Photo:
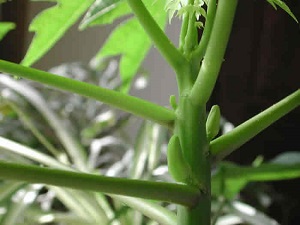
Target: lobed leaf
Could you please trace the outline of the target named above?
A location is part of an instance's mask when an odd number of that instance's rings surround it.
[[[8,32],[14,29],[15,29],[15,24],[11,22],[0,22],[0,42]]]
[[[277,10],[276,4],[278,6],[291,16],[298,24],[298,21],[294,14],[292,13],[290,9],[286,4],[286,3],[281,0],[266,0],[275,8],[273,9]]]
[[[79,18],[90,7],[94,0],[78,0],[74,1],[64,0],[56,0],[57,4],[50,8],[45,10],[36,16],[30,25],[29,30],[35,32],[35,35],[26,54],[24,60],[23,58],[22,64],[26,66],[30,66],[42,57],[64,34]]]
[[[115,20],[131,13],[131,10],[129,6],[126,1],[122,0],[96,0],[96,1],[90,8],[83,19],[80,24],[79,29],[82,30],[88,27],[93,26],[113,23]]]
[[[130,82],[139,69],[142,62],[145,57],[151,46],[151,41],[146,33],[135,17],[126,21],[120,24],[112,33],[100,51],[96,56],[96,60],[100,60],[106,57],[121,55],[120,66],[120,73],[123,83],[127,84],[123,90],[125,92],[127,92],[130,86]],[[145,4],[147,8],[161,28],[165,27],[166,22],[166,13],[164,9],[165,1],[157,1],[154,3],[151,1],[146,1]]]
[[[188,13],[189,14],[195,14],[195,15],[198,21],[199,19],[199,17],[202,16],[206,18],[206,12],[204,8],[202,8],[205,2],[206,6],[208,2],[205,0],[195,0],[192,5],[186,0],[167,0],[167,2],[165,6],[165,10],[168,12],[169,24],[175,15],[179,17],[180,19],[184,14]]]

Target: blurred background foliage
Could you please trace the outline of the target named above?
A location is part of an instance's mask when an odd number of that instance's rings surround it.
[[[169,132],[154,124],[136,119],[102,104],[67,93],[58,92],[25,80],[18,80],[1,75],[1,123],[0,136],[39,150],[43,154],[55,157],[57,161],[74,167],[71,157],[64,150],[64,138],[57,133],[57,127],[53,126],[53,118],[65,130],[69,137],[86,155],[86,165],[89,170],[98,172],[106,175],[171,181],[167,171],[165,152]],[[242,1],[239,5],[231,39],[222,71],[211,100],[211,105],[220,104],[223,114],[234,124],[238,124],[285,96],[299,86],[298,65],[300,53],[299,43],[300,34],[297,25],[281,11],[276,12],[263,1]],[[157,224],[141,214],[128,208],[129,202],[114,198],[60,188],[3,181],[0,188],[1,214],[2,224],[93,224],[93,220],[100,220],[109,224]],[[214,197],[213,208],[215,224],[278,224],[263,213],[272,214],[282,225],[296,224],[300,204],[298,194],[299,180],[283,181],[272,185],[253,182],[232,183],[230,189],[234,197],[230,201],[221,194]],[[286,165],[293,159],[299,162],[299,143],[298,139],[299,113],[298,109],[250,142],[230,157],[232,161],[244,164],[258,165],[264,161],[270,160],[280,153],[286,151],[294,151],[280,158]],[[118,63],[115,58],[92,65],[81,63],[69,63],[50,69],[51,72],[117,90],[123,87],[118,72]],[[24,19],[28,8],[28,1],[11,1],[1,7],[1,20],[15,22],[18,28],[13,30],[0,42],[0,58],[18,62],[23,58],[26,42],[19,37],[24,37],[27,29]],[[1,148],[1,158],[26,163],[41,164],[32,157],[36,152],[27,151],[27,155],[16,154]],[[144,72],[141,68],[132,89],[145,87],[148,82]],[[300,19],[300,4],[296,1],[286,1],[296,16]],[[234,126],[226,121],[223,124],[223,133]],[[234,165],[225,165],[224,168],[234,168]],[[219,174],[216,167],[212,174]],[[174,210],[174,206],[168,205],[169,209]],[[264,157],[256,157],[263,152]],[[46,107],[46,112],[40,109]],[[237,194],[243,188],[242,192]]]

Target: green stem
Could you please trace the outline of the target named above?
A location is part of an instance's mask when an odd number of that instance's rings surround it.
[[[196,81],[191,91],[191,99],[195,104],[200,105],[204,105],[208,100],[211,94],[213,89],[221,67],[226,48],[228,42],[236,8],[238,0],[219,0],[214,23],[203,61]]]
[[[216,0],[209,0],[209,2],[207,8],[207,15],[205,23],[205,27],[199,44],[194,52],[193,51],[192,57],[197,58],[199,63],[200,60],[202,60],[206,50],[208,42],[209,42],[211,33],[213,26],[214,21],[216,12]]]
[[[183,17],[183,19],[181,29],[179,41],[179,48],[182,53],[183,51],[185,41],[185,39],[187,32],[189,21],[189,17],[188,13],[185,13]]]
[[[192,207],[200,201],[201,194],[197,188],[181,184],[177,184],[161,182],[157,182],[138,180],[131,180],[123,178],[108,177],[91,174],[66,171],[62,170],[52,169],[35,166],[23,165],[11,163],[3,162],[0,161],[0,178],[8,180],[15,180],[36,183],[42,183],[51,185],[67,187],[75,189],[80,189],[113,194],[123,195],[141,198],[145,198],[179,204]]]
[[[50,73],[35,69],[26,67],[16,64],[0,60],[0,71],[16,76],[22,77],[36,81],[44,84],[49,85],[62,90],[68,91],[100,101],[108,104],[141,117],[147,119],[154,121],[160,124],[168,127],[172,127],[173,122],[175,118],[174,112],[166,108],[144,100],[115,91],[72,79],[60,76],[55,75]]]
[[[187,29],[184,41],[184,52],[189,58],[190,53],[194,50],[195,46],[197,46],[198,42],[198,33],[197,28],[195,24],[196,20],[195,13],[195,11],[193,11],[185,14],[189,15],[188,16],[188,22]],[[194,0],[189,0],[188,5],[190,6],[194,6]]]
[[[189,15],[189,21],[188,25],[187,34],[185,38],[184,52],[189,58],[189,55],[193,50],[197,44],[198,40],[197,39],[197,27],[195,25],[195,15],[194,13]]]
[[[300,91],[299,89],[272,106],[248,120],[237,127],[230,132],[214,140],[210,144],[210,148],[211,154],[217,158],[218,160],[223,158],[237,149],[269,126],[276,121],[300,105]]]
[[[184,56],[177,49],[172,43],[155,21],[141,0],[127,0],[127,1],[129,5],[132,9],[140,23],[148,34],[149,36],[152,40],[157,48],[164,57],[166,60],[175,71],[180,71],[182,67],[183,64],[185,64],[186,60]]]
[[[197,184],[199,189],[203,194],[200,202],[193,208],[178,206],[178,225],[206,225],[210,224],[210,160],[208,146],[208,142],[206,136],[206,129],[205,125],[206,115],[205,107],[195,106],[188,97],[182,97],[181,100],[178,111],[178,121],[176,121],[175,131],[179,134],[181,144],[184,156],[191,168],[194,174],[198,180]],[[194,185],[193,183],[188,185]]]
[[[197,60],[197,55],[195,55],[190,64],[190,73],[184,74],[184,77],[179,77],[178,81],[180,93],[180,100],[178,108],[176,112],[177,117],[175,121],[175,132],[179,137],[184,156],[187,162],[190,166],[194,175],[198,178],[198,188],[203,194],[201,201],[195,207],[191,208],[180,206],[178,208],[178,225],[209,225],[211,218],[211,194],[210,196],[211,184],[209,146],[206,134],[206,103],[210,95],[213,88],[222,63],[225,50],[228,41],[235,10],[237,4],[237,0],[219,0],[217,12],[211,34],[209,34],[211,27],[208,27],[206,39],[204,39],[203,46],[210,38],[206,51],[206,53],[199,72],[193,68],[197,68],[194,64]],[[195,53],[200,54],[204,47],[198,47]],[[211,6],[211,18],[213,15],[214,6]],[[195,84],[193,78],[198,74]],[[189,23],[193,23],[190,19]],[[188,184],[192,186],[195,184]]]
[[[283,164],[269,163],[267,164],[263,164],[258,167],[231,166],[233,165],[231,165],[227,167],[225,165],[224,170],[224,176],[226,176],[222,179],[229,180],[241,180],[249,182],[260,181],[273,181],[280,180],[295,179],[300,177],[300,163],[290,164]]]

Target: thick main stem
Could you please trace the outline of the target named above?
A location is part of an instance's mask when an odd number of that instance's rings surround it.
[[[218,7],[206,53],[199,72],[194,70],[193,62],[190,62],[190,70],[182,74],[177,74],[177,78],[180,95],[180,99],[178,107],[176,111],[175,128],[175,132],[179,137],[183,155],[197,181],[197,182],[186,183],[191,186],[196,186],[202,193],[201,201],[194,207],[190,207],[178,206],[178,225],[209,225],[211,220],[211,172],[209,148],[209,144],[206,135],[206,103],[211,94],[221,66],[229,37],[233,20],[234,14],[237,4],[237,0],[218,0]],[[193,77],[197,77],[195,84]]]
[[[176,122],[176,131],[179,136],[184,156],[191,168],[193,173],[197,179],[197,187],[202,193],[202,197],[197,206],[192,208],[180,206],[178,208],[178,225],[210,225],[210,210],[211,206],[210,199],[210,162],[208,146],[208,142],[206,136],[205,124],[206,116],[205,111],[205,106],[197,106],[193,104],[189,96],[181,96],[178,112],[178,119]],[[188,185],[195,185],[194,183]]]
[[[206,120],[206,111],[205,106],[194,105],[190,97],[189,92],[193,84],[192,79],[191,78],[195,75],[191,70],[184,74],[178,74],[178,81],[180,97],[179,103],[176,112],[175,128],[174,130],[175,134],[179,137],[183,155],[186,161],[189,165],[194,176],[197,180],[197,182],[187,183],[188,185],[195,186],[202,192],[202,197],[198,204],[194,207],[190,208],[191,207],[178,206],[178,211],[177,225],[210,225],[210,170],[209,145],[206,136],[206,128],[205,124]]]

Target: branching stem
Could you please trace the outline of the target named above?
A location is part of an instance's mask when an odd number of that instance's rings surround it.
[[[155,21],[141,0],[126,0],[132,9],[137,18],[154,43],[157,48],[166,60],[175,71],[181,71],[182,65],[186,63],[186,59],[181,53],[172,43]]]
[[[199,105],[204,105],[208,100],[211,94],[218,76],[221,66],[229,38],[232,25],[237,4],[238,0],[219,0],[213,27],[211,32],[210,39],[208,43],[206,51],[198,76],[194,85],[191,91],[191,95],[190,96],[194,104]]]
[[[223,158],[237,149],[269,126],[276,121],[300,105],[300,90],[298,90],[272,106],[248,120],[238,126],[230,132],[214,140],[210,144],[210,148],[211,154],[219,160]]]
[[[209,0],[209,2],[207,8],[207,15],[205,23],[205,27],[199,44],[195,50],[192,54],[192,57],[197,58],[199,62],[201,60],[202,60],[206,50],[208,42],[209,42],[212,29],[215,17],[216,11],[216,0]]]
[[[173,126],[173,122],[175,118],[174,112],[166,108],[136,97],[131,96],[115,91],[72,79],[56,75],[50,73],[35,69],[26,67],[13,63],[1,60],[0,61],[0,71],[12,75],[22,77],[42,83],[56,88],[74,93],[97,100],[113,106],[141,117],[147,119],[154,121],[162,125],[166,126],[170,128]]]
[[[0,175],[1,179],[23,181],[33,183],[42,183],[51,185],[67,187],[76,189],[80,189],[113,194],[123,195],[169,202],[184,205],[192,208],[200,199],[200,191],[196,188],[181,184],[177,184],[162,182],[157,182],[138,180],[131,180],[123,178],[107,177],[98,175],[74,172],[62,170],[45,168],[36,166],[16,164],[17,163],[9,163],[0,161]]]

